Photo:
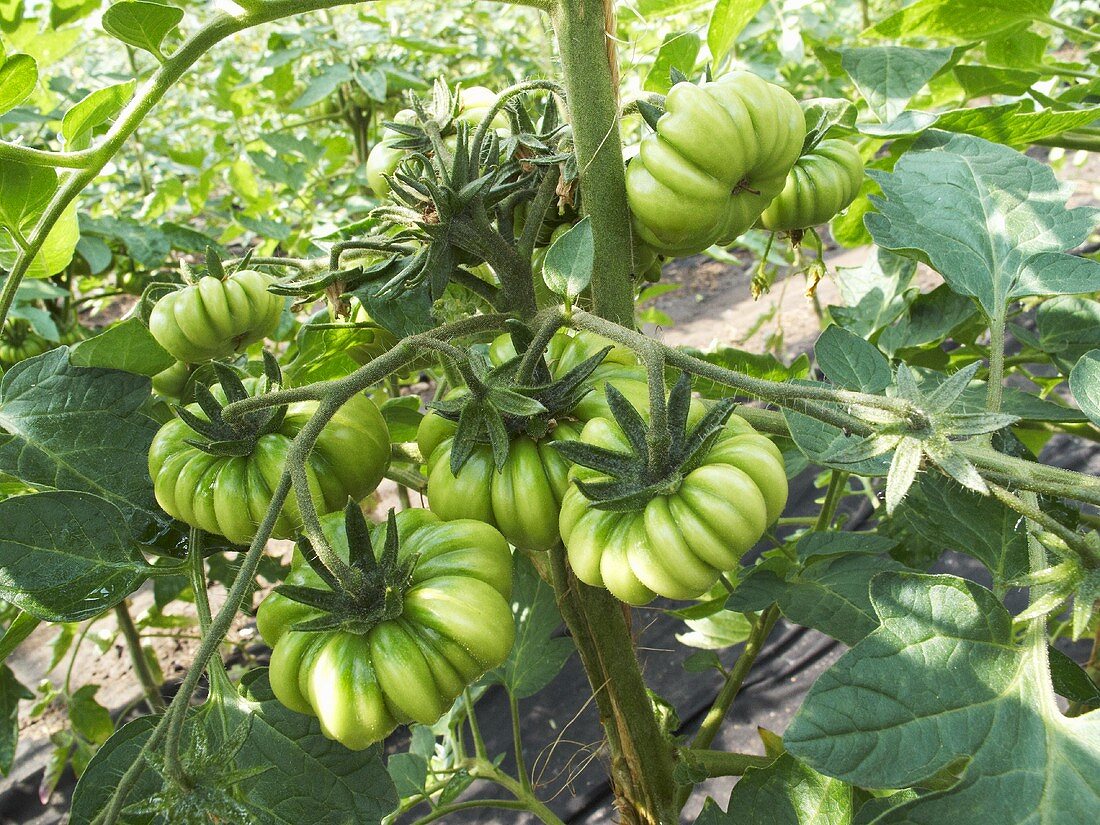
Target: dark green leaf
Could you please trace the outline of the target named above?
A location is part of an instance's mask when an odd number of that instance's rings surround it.
[[[871,598],[881,626],[849,651],[814,684],[783,739],[790,754],[847,782],[867,788],[902,788],[916,785],[966,760],[959,783],[895,807],[879,823],[995,822],[1008,825],[1038,822],[1087,822],[1100,805],[1100,711],[1069,719],[1059,714],[1047,671],[1046,646],[1015,642],[1011,617],[993,594],[973,583],[955,577],[885,572],[871,582]]]
[[[879,394],[891,385],[893,377],[889,362],[876,347],[864,339],[841,327],[831,325],[820,336],[815,345],[815,354],[819,365],[830,381],[847,389]]]
[[[76,621],[93,616],[117,604],[137,587],[151,570],[138,550],[117,508],[103,499],[87,493],[63,491],[29,494],[0,501],[0,523],[5,524],[0,540],[0,597],[46,622]]]
[[[17,680],[10,668],[4,664],[0,664],[0,773],[7,777],[13,764],[19,733],[18,704],[20,700],[29,700],[34,698],[34,694]]]
[[[1048,650],[1051,672],[1052,685],[1055,692],[1072,702],[1080,704],[1092,710],[1100,706],[1100,688],[1080,665],[1060,650],[1051,646]]]

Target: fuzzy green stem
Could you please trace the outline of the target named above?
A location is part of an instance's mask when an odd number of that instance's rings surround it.
[[[992,495],[1011,509],[1052,533],[1062,540],[1070,550],[1074,552],[1089,570],[1100,568],[1100,553],[1075,532],[1066,527],[1040,508],[1033,492],[1019,496],[997,484],[989,484]]]
[[[508,697],[513,740],[514,757],[516,762],[516,772],[522,785],[527,792],[532,792],[531,781],[523,750],[523,742],[520,727],[520,718],[517,698],[512,691],[507,690]]]
[[[521,384],[528,382],[533,378],[534,372],[550,341],[560,328],[564,320],[564,314],[559,310],[541,313],[539,317],[542,323],[536,330],[531,342],[523,356],[517,371],[517,381]]]
[[[774,757],[713,750],[706,750],[690,748],[683,748],[679,753],[694,767],[701,768],[708,777],[741,776],[750,768],[765,768],[774,761]]]
[[[987,409],[991,412],[999,412],[1001,407],[1003,391],[1005,348],[1006,316],[1007,306],[1001,303],[1000,308],[990,320],[990,349],[989,368],[987,380]]]
[[[595,314],[628,326],[633,326],[634,314],[631,263],[632,256],[630,216],[625,187],[625,172],[619,127],[618,72],[613,50],[614,11],[610,0],[558,0],[550,16],[558,41],[579,170],[583,208],[591,218],[595,250],[592,283]]]
[[[1082,28],[1071,24],[1060,21],[1052,17],[1045,17],[1040,19],[1041,22],[1086,40],[1090,40],[1096,42],[1100,42],[1100,32]]]
[[[550,206],[556,195],[556,190],[560,177],[560,169],[556,164],[545,171],[536,194],[528,209],[527,218],[516,246],[518,256],[527,260],[531,260],[538,237]]]
[[[212,614],[207,589],[207,577],[203,550],[204,534],[200,529],[192,527],[189,533],[188,560],[189,576],[194,598],[202,637],[209,634],[212,621]],[[207,670],[211,685],[211,693],[214,697],[231,695],[234,689],[225,670],[220,654],[211,657]]]
[[[850,473],[833,469],[830,473],[830,479],[821,510],[815,524],[814,531],[824,531],[830,529],[835,513],[843,494]]]
[[[423,492],[427,486],[427,479],[420,473],[391,465],[385,473],[385,477],[392,481],[396,482],[402,489],[410,489]]]
[[[160,692],[160,687],[153,675],[145,656],[140,635],[129,612],[127,601],[123,601],[114,608],[119,627],[125,639],[135,673],[141,685],[146,702],[152,714],[164,712],[165,704]]]

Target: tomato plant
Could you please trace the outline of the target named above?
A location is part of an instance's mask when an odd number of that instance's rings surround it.
[[[1089,822],[1100,805],[1100,483],[1094,470],[1100,423],[1100,286],[1095,179],[1098,17],[1087,3],[971,0],[730,2],[523,0],[467,4],[407,3],[265,0],[219,3],[76,0],[0,4],[0,767],[19,800],[71,792],[68,822],[364,822],[427,825],[483,805],[551,825],[616,817],[628,825]]]

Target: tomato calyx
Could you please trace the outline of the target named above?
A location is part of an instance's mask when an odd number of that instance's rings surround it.
[[[341,583],[321,561],[309,539],[304,537],[299,538],[298,549],[326,587],[281,584],[274,589],[281,595],[322,612],[321,616],[292,626],[293,631],[316,632],[338,629],[364,634],[380,623],[400,618],[404,608],[404,597],[412,582],[412,578],[419,556],[400,559],[399,540],[394,509],[389,510],[384,546],[381,553],[376,555],[367,522],[358,504],[350,500],[345,509],[345,524],[349,550],[350,582]]]
[[[637,409],[609,382],[606,386],[606,396],[614,419],[629,445],[630,453],[578,441],[555,441],[552,445],[570,461],[603,474],[606,478],[592,481],[574,480],[580,490],[596,509],[624,512],[643,509],[654,497],[675,494],[687,475],[702,464],[729,418],[736,404],[732,399],[723,399],[710,409],[694,428],[687,427],[691,398],[691,384],[687,374],[682,374],[669,395],[667,411],[668,428],[666,433],[658,433],[643,418]],[[667,444],[667,448],[654,449],[659,440]]]
[[[223,415],[224,407],[229,404],[249,397],[249,393],[237,372],[227,365],[215,361],[212,365],[226,399],[225,405],[217,400],[207,385],[197,383],[194,388],[195,399],[206,418],[200,417],[181,405],[175,407],[176,413],[202,440],[185,440],[187,444],[210,454],[222,456],[246,456],[252,453],[260,437],[278,431],[286,414],[286,406],[280,406],[248,413],[228,422]],[[281,385],[281,371],[275,358],[264,350],[264,371],[268,388]]]
[[[507,461],[511,440],[518,435],[525,434],[537,440],[546,437],[558,419],[566,416],[592,389],[588,379],[613,347],[608,346],[578,364],[556,380],[552,379],[542,358],[529,379],[521,376],[520,369],[531,338],[519,333],[513,338],[521,354],[494,368],[479,354],[470,359],[473,374],[467,392],[448,399],[434,402],[430,405],[440,416],[458,423],[450,458],[451,472],[457,475],[479,444],[490,444],[498,473]]]

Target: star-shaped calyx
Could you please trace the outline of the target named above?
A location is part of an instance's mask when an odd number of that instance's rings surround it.
[[[703,463],[729,418],[736,403],[731,399],[724,399],[711,408],[693,428],[688,424],[691,401],[691,383],[687,374],[681,374],[669,395],[667,406],[667,431],[659,432],[645,420],[636,408],[610,383],[606,385],[606,394],[611,413],[630,446],[630,452],[626,453],[579,441],[557,441],[552,445],[573,463],[595,470],[608,478],[594,481],[574,480],[578,487],[597,509],[621,511],[641,510],[655,497],[674,493],[687,475]]]
[[[592,388],[588,379],[613,347],[608,346],[578,364],[555,381],[540,358],[530,377],[520,375],[520,368],[531,338],[521,331],[512,335],[520,355],[494,368],[482,353],[471,353],[466,392],[431,404],[438,414],[458,424],[451,453],[450,464],[452,473],[457,474],[478,445],[490,444],[498,471],[502,469],[507,458],[511,438],[524,433],[537,439],[547,435],[555,420],[568,414]]]
[[[389,511],[385,541],[381,554],[375,554],[368,525],[357,503],[349,501],[345,509],[345,526],[349,551],[350,580],[342,585],[322,563],[309,540],[304,537],[299,539],[298,548],[309,565],[326,586],[320,587],[286,584],[276,587],[277,593],[322,612],[322,616],[294,625],[293,630],[307,632],[341,629],[363,634],[378,624],[398,618],[403,613],[404,595],[410,586],[418,556],[400,559],[399,539],[394,510]]]
[[[224,420],[223,411],[225,406],[249,397],[249,393],[238,373],[231,367],[216,362],[212,364],[225,399],[224,403],[215,398],[209,387],[198,383],[195,387],[195,398],[206,419],[181,406],[176,407],[177,414],[202,440],[186,440],[187,444],[210,454],[224,456],[245,456],[251,454],[261,436],[278,431],[286,412],[285,405],[247,413],[230,421]],[[281,371],[273,355],[264,350],[265,391],[281,385]]]

